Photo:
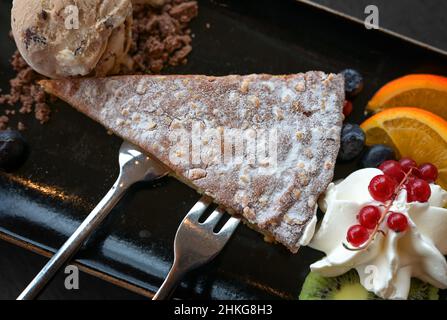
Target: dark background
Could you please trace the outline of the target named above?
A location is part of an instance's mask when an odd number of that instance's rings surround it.
[[[447,11],[447,2],[443,0],[345,0],[314,0],[314,1],[362,19],[364,15],[364,9],[366,5],[374,4],[378,6],[380,11],[380,26],[392,30],[447,51],[447,34],[445,30],[447,19],[445,15]],[[0,242],[0,290],[0,299],[14,299],[45,263],[47,259],[5,242]],[[80,290],[69,291],[64,288],[64,273],[57,276],[40,298],[45,299],[143,299],[142,297],[81,272],[80,281]],[[345,44],[351,46],[356,45],[345,38]]]
[[[447,51],[447,34],[446,30],[447,22],[447,1],[443,0],[310,0],[316,3],[322,4],[342,12],[364,20],[365,15],[364,10],[367,5],[375,5],[379,8],[380,16],[380,26]]]

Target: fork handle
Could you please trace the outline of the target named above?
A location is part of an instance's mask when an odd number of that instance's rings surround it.
[[[157,292],[152,299],[153,300],[168,300],[177,286],[183,276],[186,273],[178,268],[176,263],[174,261],[174,263],[169,272],[166,278],[161,286]]]
[[[111,210],[118,202],[122,197],[129,186],[129,184],[123,181],[121,174],[110,190],[76,230],[63,245],[54,255],[18,297],[17,300],[30,300],[36,298],[41,291],[63,265],[73,257],[86,240],[102,222]]]

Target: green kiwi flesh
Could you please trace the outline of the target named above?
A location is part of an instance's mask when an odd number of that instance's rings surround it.
[[[324,277],[314,272],[310,272],[306,278],[303,285],[302,290],[299,296],[299,300],[380,300],[382,299],[365,289],[360,283],[359,276],[355,270],[352,270],[338,277]],[[417,279],[412,279],[408,300],[439,300],[438,289]]]

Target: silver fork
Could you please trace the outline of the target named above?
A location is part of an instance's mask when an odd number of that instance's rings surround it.
[[[110,190],[106,195],[86,218],[73,234],[54,255],[20,295],[16,300],[27,300],[34,299],[62,266],[73,257],[82,245],[107,216],[111,210],[119,201],[131,185],[140,181],[154,181],[168,174],[167,169],[157,163],[144,154],[143,150],[125,141],[121,146],[119,156],[120,173],[118,178]]]
[[[224,247],[240,223],[240,219],[232,216],[217,233],[214,230],[218,222],[225,212],[222,208],[218,208],[202,223],[198,222],[200,218],[212,202],[208,197],[202,197],[184,218],[177,231],[174,243],[174,262],[169,272],[167,277],[158,291],[153,298],[153,300],[161,300],[168,299],[183,276],[188,272],[212,260]]]

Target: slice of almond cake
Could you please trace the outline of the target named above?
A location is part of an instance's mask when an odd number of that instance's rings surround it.
[[[258,75],[213,77],[197,75],[181,76],[124,76],[105,78],[50,80],[41,82],[46,91],[64,100],[117,135],[141,147],[172,170],[173,175],[201,193],[208,195],[234,215],[240,215],[251,227],[288,247],[294,253],[302,245],[306,245],[313,233],[316,221],[317,199],[333,178],[334,168],[340,142],[340,133],[343,119],[344,81],[342,76],[320,72],[309,72],[284,76]]]

